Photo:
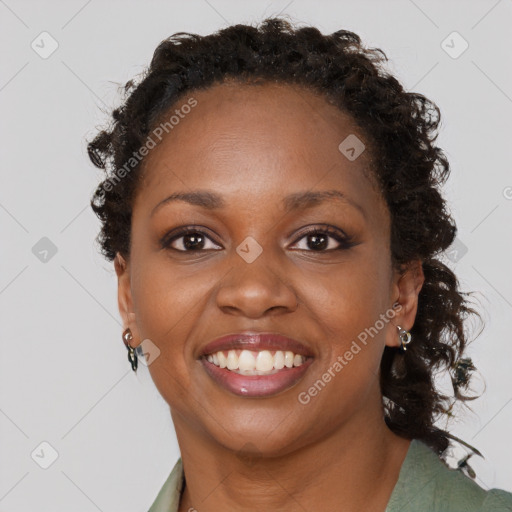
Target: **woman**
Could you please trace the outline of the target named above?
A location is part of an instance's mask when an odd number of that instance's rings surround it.
[[[92,207],[103,223],[99,239],[103,254],[114,263],[118,279],[118,301],[125,328],[123,336],[133,370],[137,369],[136,349],[144,354],[153,380],[170,407],[181,456],[149,511],[321,510],[428,511],[512,510],[512,494],[496,489],[485,491],[464,473],[472,470],[463,462],[457,470],[448,468],[441,459],[453,436],[434,426],[434,420],[450,414],[456,401],[464,401],[474,366],[462,357],[467,341],[462,322],[475,311],[468,306],[454,273],[436,257],[452,243],[457,230],[439,190],[449,174],[449,163],[435,143],[439,108],[420,94],[406,92],[395,78],[383,71],[384,52],[364,48],[357,34],[342,30],[327,36],[312,27],[297,28],[275,17],[256,27],[237,25],[205,37],[180,33],[161,43],[140,83],[127,82],[125,103],[113,112],[113,123],[89,144],[90,159],[107,173],[92,199]],[[442,395],[433,382],[433,369],[450,370],[455,388],[453,397]]]

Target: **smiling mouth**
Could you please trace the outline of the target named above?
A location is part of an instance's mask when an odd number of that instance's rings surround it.
[[[251,332],[229,334],[215,340],[203,347],[198,359],[206,373],[218,386],[238,396],[259,398],[268,397],[278,394],[296,385],[299,380],[303,378],[314,360],[312,351],[303,343],[278,333],[260,332]]]
[[[273,351],[267,350],[255,351],[244,349],[231,349],[216,352],[202,356],[199,360],[208,375],[222,388],[238,396],[250,398],[262,398],[277,395],[295,386],[304,376],[313,362],[313,357],[303,355],[288,351]]]
[[[219,368],[224,369],[237,374],[247,376],[257,376],[272,375],[284,370],[302,366],[309,357],[289,351],[275,350],[266,350],[256,351],[244,349],[232,349],[225,351],[221,350],[204,356],[207,361]]]

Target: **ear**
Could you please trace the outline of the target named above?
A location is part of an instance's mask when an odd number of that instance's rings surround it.
[[[393,284],[392,293],[392,304],[398,303],[397,307],[393,308],[394,316],[390,321],[391,325],[386,334],[386,346],[397,347],[400,345],[397,326],[409,331],[414,324],[418,306],[418,297],[425,279],[421,260],[415,260],[406,265],[406,269],[401,272],[396,271]]]
[[[123,323],[123,332],[126,328],[130,328],[134,339],[129,343],[133,348],[137,347],[141,342],[139,332],[136,321],[136,316],[133,310],[133,305],[131,289],[131,278],[129,262],[124,259],[118,251],[114,259],[114,265],[118,280],[118,307]]]

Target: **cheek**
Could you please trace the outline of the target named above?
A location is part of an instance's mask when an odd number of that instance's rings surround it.
[[[176,338],[172,332],[178,328],[180,323],[186,323],[194,318],[203,306],[207,296],[206,292],[210,285],[204,274],[200,272],[192,272],[192,267],[186,268],[173,268],[164,256],[150,256],[142,259],[140,263],[135,262],[139,269],[136,276],[132,280],[132,291],[138,322],[142,336],[149,337],[154,336],[158,338],[171,339]]]
[[[326,332],[343,344],[355,337],[366,328],[370,328],[390,306],[388,299],[390,287],[390,275],[385,262],[381,259],[372,257],[370,250],[362,252],[341,265],[332,266],[329,272],[312,274],[308,280],[298,275],[295,282],[300,283],[297,289],[298,295],[303,298],[308,314],[321,323]]]
[[[212,292],[218,281],[218,274],[204,269],[200,272],[195,265],[184,265],[179,268],[171,263],[162,253],[146,253],[133,254],[134,266],[137,270],[132,278],[132,294],[139,332],[141,339],[148,339],[158,347],[159,355],[149,366],[149,371],[156,386],[169,403],[178,401],[187,395],[187,390],[191,385],[191,365],[193,348],[187,341],[194,335],[202,321],[202,314],[211,307],[208,302],[212,300]]]
[[[362,397],[377,385],[380,362],[385,344],[385,333],[391,326],[385,314],[388,310],[389,274],[384,260],[367,256],[362,256],[332,271],[330,274],[310,281],[301,291],[305,299],[308,312],[318,324],[325,339],[323,353],[313,379],[307,386],[313,386],[320,379],[330,390],[323,391],[322,384],[315,386],[322,389],[322,396],[319,400],[315,398],[318,403],[336,401],[342,396],[348,407],[356,407]]]
[[[189,282],[177,279],[175,273],[169,271],[168,265],[154,257],[143,257],[138,263],[134,256],[134,265],[137,270],[136,274],[132,278],[132,295],[139,333],[142,340],[149,339],[158,349],[158,356],[148,367],[156,386],[164,396],[168,396],[170,388],[174,389],[172,395],[179,393],[179,388],[188,379],[185,360],[185,342],[190,325],[194,320],[195,308],[200,307],[200,298],[197,294],[197,289]]]
[[[158,349],[158,356],[148,366],[151,377],[161,396],[172,406],[176,406],[186,401],[190,384],[190,373],[188,367],[186,341],[195,322],[196,313],[201,306],[201,290],[188,280],[177,279],[175,273],[170,272],[168,266],[151,258],[145,258],[139,269],[136,278],[132,280],[132,290],[138,330],[142,339],[149,339]]]
[[[321,414],[326,424],[331,423],[336,424],[344,418],[349,417],[366,404],[375,404],[379,389],[379,368],[385,344],[385,330],[392,327],[385,315],[385,294],[377,276],[354,269],[351,273],[340,273],[338,277],[315,285],[318,300],[313,301],[311,314],[316,318],[322,333],[326,337],[321,356],[317,362],[317,367],[310,377],[298,390],[299,403],[312,408],[316,414]],[[318,293],[323,288],[323,294]]]

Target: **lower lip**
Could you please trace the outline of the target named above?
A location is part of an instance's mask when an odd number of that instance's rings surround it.
[[[285,368],[275,374],[269,375],[258,375],[252,376],[242,375],[217,366],[209,362],[205,358],[200,360],[209,376],[225,389],[237,395],[247,397],[265,397],[277,394],[291,387],[299,381],[307,370],[312,362],[313,358],[308,358],[303,364],[297,367]]]

